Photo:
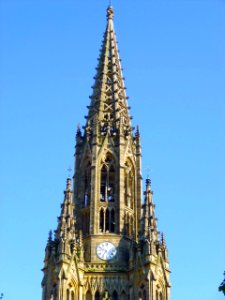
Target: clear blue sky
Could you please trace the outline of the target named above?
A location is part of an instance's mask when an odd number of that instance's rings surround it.
[[[172,290],[172,300],[221,300],[225,297],[217,291],[225,269],[225,97],[224,91],[225,69],[225,2],[221,0],[112,0],[115,11],[115,25],[130,104],[132,108],[133,125],[140,124],[143,150],[143,174],[146,178],[148,168],[151,177],[159,229],[165,232],[170,258]],[[1,213],[0,222],[1,249],[0,264],[0,292],[4,292],[6,300],[40,300],[43,260],[48,231],[56,228],[68,167],[73,166],[74,140],[77,122],[83,125],[86,112],[101,42],[106,23],[105,12],[109,1],[47,0],[0,0],[0,7],[0,129],[1,150],[0,165],[0,209]]]

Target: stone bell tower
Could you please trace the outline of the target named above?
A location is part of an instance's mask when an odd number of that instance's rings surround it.
[[[163,233],[160,238],[155,216],[150,179],[146,180],[144,199],[142,199],[141,150],[140,134],[137,126],[135,133],[131,121],[122,71],[117,45],[113,22],[113,9],[110,5],[107,10],[107,24],[97,66],[94,85],[85,125],[82,130],[78,128],[76,136],[75,167],[73,189],[71,179],[67,179],[64,201],[61,206],[61,214],[58,220],[58,226],[53,238],[50,232],[46,250],[43,272],[44,276],[42,283],[43,291],[42,300],[92,300],[96,299],[163,300],[170,300],[170,294],[169,269],[167,249]]]

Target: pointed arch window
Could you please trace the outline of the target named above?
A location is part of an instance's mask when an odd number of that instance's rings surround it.
[[[118,300],[118,294],[115,290],[112,295],[112,300]]]
[[[111,232],[115,232],[115,212],[113,208],[111,211],[111,217],[110,224],[111,222],[110,226],[110,230]]]
[[[123,291],[121,295],[121,300],[126,300],[127,298],[125,291]]]
[[[105,202],[112,202],[116,199],[114,199],[115,195],[114,196],[115,190],[115,170],[114,163],[112,159],[108,157],[105,161],[101,169],[101,178],[100,197],[100,201]]]
[[[132,237],[134,233],[134,218],[133,214],[129,214],[128,212],[125,212],[124,219],[124,234],[130,237]]]
[[[106,201],[107,189],[107,177],[108,171],[106,165],[103,165],[102,169],[101,170],[101,193],[100,200],[104,202]]]
[[[99,212],[99,228],[100,232],[109,232],[114,233],[116,229],[115,218],[115,211],[114,209],[106,208],[107,209],[101,208]]]
[[[67,289],[66,294],[66,300],[70,300],[70,293],[69,289]]]
[[[100,223],[99,221],[100,225],[99,223],[100,227],[100,231],[103,232],[104,232],[104,210],[103,207],[100,211]]]
[[[161,291],[159,295],[159,300],[163,300],[163,296]]]
[[[145,298],[146,294],[144,288],[145,288],[143,283],[140,287],[139,294],[138,295],[138,299],[141,300],[146,300],[146,296]]]
[[[75,300],[75,295],[73,291],[71,293],[71,300]]]
[[[100,295],[99,291],[96,291],[95,296],[95,300],[100,300]]]
[[[109,229],[110,221],[109,222],[110,215],[108,207],[106,210],[105,219],[105,230],[106,232],[109,231],[110,227]]]
[[[92,300],[92,296],[89,290],[86,294],[85,300]]]
[[[143,300],[147,300],[147,297],[145,289],[143,292]]]
[[[125,163],[125,199],[125,205],[133,209],[134,203],[134,171],[132,165],[130,161],[129,161]]]
[[[143,291],[144,287],[144,286],[141,287],[142,289],[140,292],[139,290],[138,296],[138,300],[147,300],[146,292],[144,289]]]
[[[138,300],[142,300],[142,295],[141,291],[139,291],[138,296]]]
[[[86,207],[90,205],[91,188],[91,164],[89,161],[88,163],[85,170],[84,177],[84,191],[83,206]]]

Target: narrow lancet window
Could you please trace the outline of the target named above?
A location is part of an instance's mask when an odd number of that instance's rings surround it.
[[[100,293],[97,291],[95,294],[95,300],[100,300]]]
[[[147,300],[146,291],[144,289],[143,294],[143,300]]]
[[[92,300],[92,296],[89,290],[86,294],[86,295],[85,299],[88,300]]]
[[[107,195],[107,199],[109,202],[113,202],[114,200],[114,196],[115,180],[115,170],[113,165],[111,165],[109,169],[109,175]]]
[[[101,208],[99,214],[99,226],[100,232],[109,232],[114,233],[115,231],[115,211],[116,210],[107,208],[106,210],[103,208]]]
[[[113,208],[111,211],[111,223],[110,230],[111,232],[115,232],[115,213]]]
[[[107,207],[105,217],[105,230],[106,232],[109,231],[109,226],[110,222],[109,218],[110,218],[109,210]]]
[[[75,300],[75,296],[73,290],[71,293],[71,300]]]
[[[124,184],[125,190],[125,205],[133,209],[134,203],[134,173],[133,168],[131,164],[131,162],[128,162],[124,165],[126,166],[125,171],[125,180]]]
[[[103,207],[100,211],[100,220],[99,225],[101,233],[102,232],[104,232],[104,211]]]
[[[126,300],[127,299],[126,295],[127,294],[123,291],[121,295],[121,300]]]
[[[106,201],[107,189],[107,168],[104,164],[101,171],[101,193],[100,200],[104,202]]]
[[[90,201],[91,187],[91,166],[90,162],[89,162],[86,167],[85,173],[84,176],[84,191],[83,206],[86,207],[90,205]]]
[[[66,299],[69,300],[70,300],[70,293],[69,289],[67,289],[66,294],[67,294]]]
[[[112,160],[108,158],[104,163],[101,170],[101,178],[100,197],[100,201],[105,202],[112,202],[114,201],[115,185],[115,169]]]
[[[116,291],[114,291],[112,295],[112,300],[118,300],[118,295]]]

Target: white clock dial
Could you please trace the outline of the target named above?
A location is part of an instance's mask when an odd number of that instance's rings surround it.
[[[98,245],[96,251],[97,249],[97,255],[100,259],[105,260],[110,260],[114,258],[115,256],[117,251],[115,246],[112,243],[108,242],[103,242]]]

